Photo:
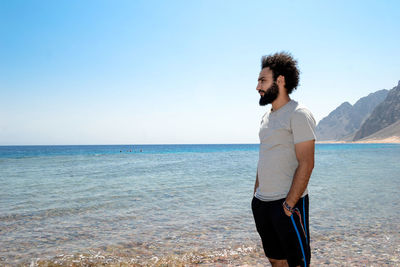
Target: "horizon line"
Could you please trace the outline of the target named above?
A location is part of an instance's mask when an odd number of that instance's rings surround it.
[[[150,145],[257,145],[260,143],[153,143],[155,144],[148,143],[145,143],[141,144],[14,144],[6,145],[0,144],[0,147],[9,146],[102,146],[100,145],[109,146],[129,146]]]

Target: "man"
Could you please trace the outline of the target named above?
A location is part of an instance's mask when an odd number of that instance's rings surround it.
[[[261,96],[259,104],[263,106],[272,103],[272,108],[266,112],[262,119],[259,133],[260,141],[259,159],[252,203],[252,209],[257,231],[260,235],[265,253],[273,267],[288,266],[309,266],[311,257],[308,215],[308,194],[307,187],[314,165],[315,131],[315,121],[310,111],[293,100],[289,96],[298,85],[299,79],[299,72],[296,62],[289,53],[282,52],[262,57],[261,71],[258,80],[257,90]]]

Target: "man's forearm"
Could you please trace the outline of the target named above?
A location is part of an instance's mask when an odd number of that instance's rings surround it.
[[[294,207],[303,194],[307,187],[313,168],[313,163],[309,163],[305,162],[306,163],[299,164],[299,165],[296,170],[294,176],[290,190],[286,198],[286,202],[292,207]]]

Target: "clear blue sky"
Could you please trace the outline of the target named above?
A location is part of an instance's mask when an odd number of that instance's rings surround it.
[[[267,108],[258,106],[259,96],[255,89],[260,68],[260,56],[284,50],[291,52],[298,61],[301,70],[300,87],[291,97],[309,108],[318,122],[344,101],[352,103],[376,90],[393,88],[400,79],[400,38],[399,1],[172,1],[0,1],[0,145],[22,144],[103,144],[224,143],[257,143],[260,118]]]

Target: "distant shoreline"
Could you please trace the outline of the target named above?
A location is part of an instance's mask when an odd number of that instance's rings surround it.
[[[69,147],[73,146],[78,147],[103,146],[115,146],[115,147],[119,146],[124,148],[128,147],[132,147],[160,146],[203,146],[203,145],[207,146],[230,145],[259,145],[259,143],[180,143],[182,144],[174,143],[175,144],[169,143],[164,144],[0,144],[0,148],[3,147]],[[370,139],[355,141],[332,140],[322,141],[316,141],[316,144],[351,144],[355,143],[364,144],[369,144],[374,143],[378,144],[387,143],[400,144],[400,136],[393,136],[388,138],[376,139]]]
[[[394,136],[392,137],[380,139],[372,139],[356,141],[318,141],[315,143],[320,144],[351,144],[355,143],[364,144],[369,144],[373,143],[380,144],[386,143],[389,144],[391,143],[396,144],[400,144],[400,137],[396,136]]]

